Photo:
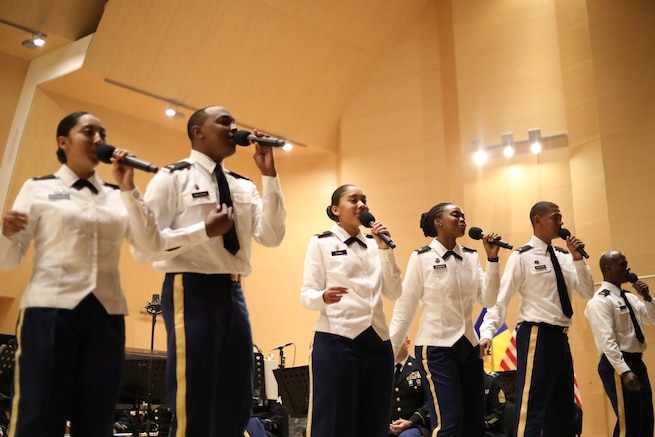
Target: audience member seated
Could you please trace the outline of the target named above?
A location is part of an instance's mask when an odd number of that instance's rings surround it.
[[[484,391],[485,411],[484,428],[485,426],[485,437],[508,437],[504,419],[506,403],[506,399],[502,384],[500,380],[495,373],[489,373],[485,372],[485,387]]]
[[[288,437],[288,413],[286,408],[281,404],[272,400],[268,400],[268,411],[253,412],[253,416],[250,420],[246,432],[246,437]]]
[[[430,436],[429,400],[415,359],[407,353],[410,341],[407,337],[401,345],[396,358],[396,368],[394,376],[394,389],[392,397],[392,408],[389,429],[389,437],[426,437]]]

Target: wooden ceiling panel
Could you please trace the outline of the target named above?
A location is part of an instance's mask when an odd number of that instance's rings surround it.
[[[16,0],[0,0],[0,18],[17,20],[20,24],[40,29],[61,46],[95,30],[82,71],[43,85],[52,92],[68,95],[80,101],[97,102],[120,112],[167,126],[171,123],[184,124],[185,120],[171,120],[160,116],[166,102],[106,83],[105,79],[195,108],[216,104],[227,106],[240,122],[319,149],[318,153],[333,152],[337,148],[339,118],[355,92],[389,50],[407,31],[428,4],[430,0],[335,0],[328,2],[297,0],[190,0],[183,2],[176,0],[69,0],[20,2]],[[24,59],[33,59],[51,48],[38,52],[20,47],[25,32],[16,30],[18,42],[14,44]],[[3,33],[7,30],[0,26],[0,50],[5,53]]]
[[[85,67],[112,80],[195,107],[218,103],[227,106],[239,121],[319,147],[334,150],[339,117],[352,95],[394,42],[405,32],[426,4],[428,0],[386,1],[374,0],[323,2],[310,2],[290,0],[195,0],[184,2],[161,0],[155,12],[149,0],[112,0],[108,4],[87,56]],[[309,124],[300,124],[300,120],[312,120]]]
[[[0,18],[13,24],[46,34],[46,46],[34,49],[26,48],[21,45],[22,41],[31,38],[31,34],[26,31],[0,22],[0,52],[22,59],[31,60],[48,53],[94,32],[102,16],[105,0],[37,0],[24,1],[16,0],[0,0]]]

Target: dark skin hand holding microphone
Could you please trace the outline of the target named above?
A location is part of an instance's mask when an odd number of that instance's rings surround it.
[[[481,237],[487,260],[486,271],[482,269],[477,251],[459,244],[457,240],[466,234],[466,221],[464,213],[459,206],[449,202],[442,202],[421,215],[420,226],[425,236],[434,238],[429,245],[417,249],[411,254],[405,273],[402,295],[394,307],[390,330],[394,351],[398,351],[407,334],[420,304],[422,313],[415,342],[415,352],[424,386],[428,386],[431,424],[434,433],[438,427],[438,436],[453,436],[482,437],[484,433],[484,374],[479,342],[472,319],[473,307],[476,302],[485,307],[492,306],[496,301],[500,280],[498,256],[500,236],[492,231]],[[392,424],[391,432],[405,431],[397,425]]]

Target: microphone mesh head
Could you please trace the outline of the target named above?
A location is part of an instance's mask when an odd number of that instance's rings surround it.
[[[250,145],[250,141],[248,139],[248,135],[249,137],[252,133],[246,130],[239,130],[234,134],[233,138],[235,142],[239,145],[244,146],[248,146]]]
[[[558,234],[560,238],[565,239],[572,235],[571,234],[569,230],[565,228],[561,228]]]
[[[102,162],[111,164],[111,158],[112,158],[116,148],[110,145],[104,144],[105,145],[100,145],[96,150],[97,155],[99,160]]]
[[[360,221],[362,225],[368,228],[372,227],[371,226],[371,222],[375,222],[375,218],[374,217],[370,212],[366,211],[365,211],[360,214]]]
[[[482,238],[482,234],[483,232],[481,228],[477,227],[471,227],[469,230],[469,237],[476,240],[480,240]]]
[[[635,274],[631,272],[627,274],[627,279],[629,282],[634,284],[635,283],[638,281],[638,276]]]

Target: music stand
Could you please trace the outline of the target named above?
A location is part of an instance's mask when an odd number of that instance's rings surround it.
[[[287,409],[291,417],[307,417],[309,404],[309,370],[308,366],[301,366],[289,368],[280,368],[272,370],[278,384],[278,389],[282,399],[282,403]]]
[[[126,354],[122,373],[118,403],[132,404],[138,418],[141,412],[145,412],[145,435],[155,432],[149,428],[156,422],[151,422],[150,417],[153,413],[152,404],[165,404],[165,380],[166,358],[160,355],[150,354]],[[141,421],[135,430],[135,435],[140,435]]]

